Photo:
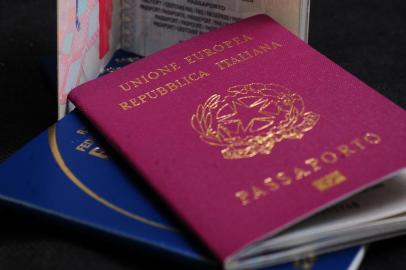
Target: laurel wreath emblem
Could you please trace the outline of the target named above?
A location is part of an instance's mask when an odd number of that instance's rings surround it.
[[[320,117],[318,114],[309,111],[305,112],[304,103],[301,96],[282,85],[271,83],[267,84],[259,83],[253,83],[245,85],[237,85],[229,88],[225,97],[218,94],[211,95],[203,104],[198,105],[196,112],[192,115],[191,126],[200,136],[201,140],[212,146],[222,147],[221,153],[225,159],[237,159],[253,157],[258,154],[266,155],[270,154],[277,143],[287,139],[301,139],[307,131],[311,130],[317,123]]]

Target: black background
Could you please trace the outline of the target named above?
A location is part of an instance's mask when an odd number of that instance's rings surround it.
[[[56,54],[56,1],[38,0],[34,1],[16,0],[0,0],[0,159],[4,158],[56,121],[56,90],[44,77],[40,68],[40,57]],[[406,0],[312,0],[309,43],[318,50],[402,107],[406,108]],[[29,212],[1,203],[0,208],[0,269],[149,269],[152,262],[160,262],[159,257],[148,257],[126,245],[118,244],[104,238],[90,235],[67,224],[60,224],[35,216]],[[371,244],[361,266],[361,270],[388,269],[406,269],[406,236]],[[364,108],[371,111],[375,108]]]

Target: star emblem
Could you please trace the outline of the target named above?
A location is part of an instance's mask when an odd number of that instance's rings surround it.
[[[273,124],[273,120],[274,118],[271,114],[264,111],[268,104],[269,103],[267,99],[254,97],[251,97],[238,100],[233,100],[230,105],[232,113],[225,115],[220,121],[224,127],[234,133],[239,133],[240,131],[247,132],[254,132],[262,130],[268,127]]]
[[[300,139],[317,124],[320,117],[317,113],[305,110],[303,100],[300,96],[284,86],[273,83],[254,83],[232,86],[228,88],[225,95],[213,94],[204,102],[198,105],[196,111],[191,118],[191,126],[198,133],[201,140],[209,145],[222,148],[221,153],[224,159],[234,159],[251,158],[257,155],[270,155],[276,144],[286,139]]]

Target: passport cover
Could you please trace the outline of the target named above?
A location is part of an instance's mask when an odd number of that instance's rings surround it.
[[[406,153],[406,127],[404,111],[304,43],[267,16],[261,14],[189,40],[145,58],[116,72],[78,87],[69,95],[72,101],[106,138],[157,191],[220,259],[224,260],[257,240],[272,235],[312,214],[381,180],[405,167]]]
[[[0,164],[0,200],[23,206],[43,214],[51,215],[74,224],[80,224],[88,228],[124,239],[143,249],[149,248],[153,254],[161,256],[169,256],[173,259],[194,264],[209,266],[213,264],[212,259],[204,253],[198,245],[188,240],[181,232],[162,209],[138,187],[137,179],[129,175],[128,168],[111,157],[107,158],[106,154],[95,140],[91,129],[86,128],[87,124],[80,116],[77,111],[73,111],[47,130],[34,139],[6,161]],[[268,269],[282,270],[299,269],[344,269],[355,262],[362,247],[356,247],[273,267]]]
[[[78,87],[69,95],[72,101],[107,139],[145,178],[222,261],[263,237],[272,235],[320,210],[378,182],[404,168],[406,157],[404,111],[298,39],[267,16],[261,14],[189,40],[145,58],[116,72]]]

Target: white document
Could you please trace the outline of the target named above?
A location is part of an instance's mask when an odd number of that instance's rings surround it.
[[[122,43],[123,48],[144,56],[165,48],[197,35],[253,15],[262,13],[268,14],[295,34],[305,40],[307,39],[309,0],[236,0],[234,1],[224,0],[127,0],[123,2]]]

